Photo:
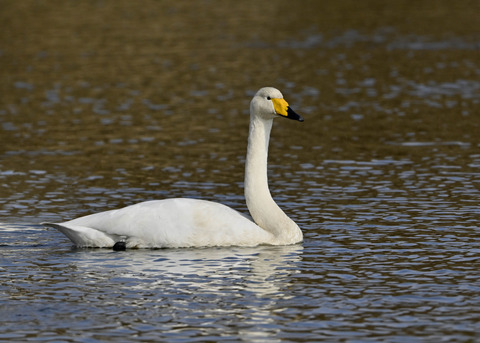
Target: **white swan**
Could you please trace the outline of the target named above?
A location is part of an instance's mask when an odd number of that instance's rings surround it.
[[[222,204],[203,200],[181,198],[147,201],[116,210],[107,211],[82,217],[61,223],[41,223],[45,226],[56,228],[64,234],[78,247],[112,247],[119,250],[127,248],[167,248],[221,246],[253,246],[261,244],[283,245],[301,242],[303,237],[300,228],[278,206],[273,200],[268,187],[267,172],[267,160],[269,139],[274,117],[280,116],[300,121],[304,119],[291,109],[279,90],[269,87],[258,90],[250,104],[250,122],[244,181],[246,203],[253,220],[242,214]]]

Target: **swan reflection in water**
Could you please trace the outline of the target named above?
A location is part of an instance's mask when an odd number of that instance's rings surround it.
[[[277,332],[276,319],[279,312],[288,311],[288,304],[294,301],[290,294],[295,282],[295,276],[301,269],[303,245],[277,246],[237,247],[177,249],[137,249],[118,252],[104,249],[66,249],[61,252],[59,258],[68,263],[69,283],[77,290],[82,288],[82,301],[98,304],[99,301],[109,308],[117,308],[124,313],[122,317],[139,316],[146,322],[158,322],[159,317],[168,329],[170,324],[181,330],[200,326],[223,333],[233,330],[250,342],[275,339]]]
[[[192,287],[205,288],[212,292],[221,292],[225,285],[233,285],[240,288],[244,285],[246,290],[259,296],[281,292],[286,287],[285,280],[298,271],[297,263],[301,261],[303,246],[299,244],[284,246],[231,247],[179,249],[129,250],[125,252],[117,252],[101,249],[85,249],[73,248],[69,259],[74,258],[71,262],[76,268],[84,270],[92,277],[103,279],[113,277],[121,277],[126,280],[130,278],[139,281],[144,280],[149,282],[130,286],[141,289],[162,287],[167,281],[174,288],[185,291],[185,286],[190,282]],[[183,287],[174,286],[180,283]],[[81,277],[86,275],[75,273]]]

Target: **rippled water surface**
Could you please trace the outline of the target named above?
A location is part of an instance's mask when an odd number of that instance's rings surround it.
[[[480,43],[479,4],[473,1],[453,2],[345,1],[142,2],[112,1],[60,2],[44,1],[3,1],[0,20],[0,341],[98,342],[102,341],[393,342],[480,342],[480,116]],[[280,119],[274,123],[269,156],[270,189],[277,202],[303,229],[305,241],[300,245],[278,247],[138,250],[115,252],[108,249],[75,249],[64,235],[41,227],[41,221],[61,221],[146,200],[181,196],[214,200],[246,212],[243,196],[243,173],[248,125],[248,104],[256,89],[268,85],[280,88],[292,107],[306,118],[304,124]]]

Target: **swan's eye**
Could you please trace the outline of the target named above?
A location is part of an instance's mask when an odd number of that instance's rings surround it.
[[[267,100],[271,100],[271,97],[269,96],[267,96]]]

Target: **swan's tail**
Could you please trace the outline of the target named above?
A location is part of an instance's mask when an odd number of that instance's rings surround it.
[[[103,232],[89,227],[66,225],[64,223],[60,223],[62,224],[45,222],[40,225],[57,229],[70,239],[76,247],[103,247],[107,248],[112,247],[118,241],[120,241],[121,237],[114,235],[107,234]]]

